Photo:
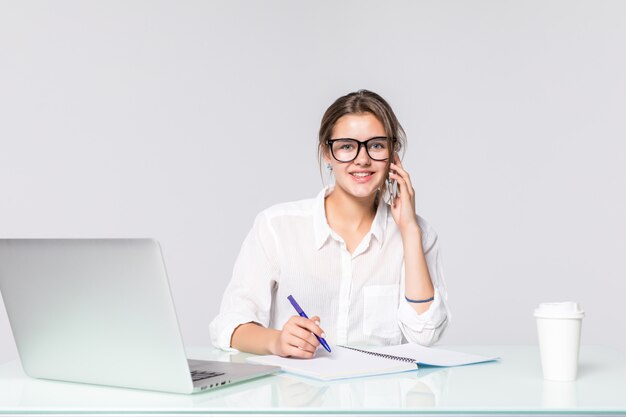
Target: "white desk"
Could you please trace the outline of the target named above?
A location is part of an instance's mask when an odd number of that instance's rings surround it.
[[[597,346],[582,346],[581,351],[579,377],[576,382],[568,383],[549,382],[542,379],[538,350],[536,346],[447,346],[446,348],[502,357],[498,362],[451,368],[423,368],[414,372],[325,383],[284,373],[193,395],[169,394],[32,379],[24,375],[17,360],[0,366],[0,414],[161,414],[378,414],[462,414],[626,414],[626,354],[616,350]],[[188,350],[191,358],[243,361],[246,354],[231,355],[208,348]]]

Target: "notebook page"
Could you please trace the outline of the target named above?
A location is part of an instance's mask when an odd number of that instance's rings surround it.
[[[252,363],[279,366],[282,370],[318,379],[327,380],[385,374],[418,369],[415,363],[407,363],[366,354],[336,346],[331,346],[332,352],[328,352],[323,349],[318,349],[314,358],[306,359],[285,358],[273,355],[258,356],[248,357],[246,360]]]
[[[408,343],[402,345],[368,348],[368,351],[398,356],[413,358],[417,364],[436,366],[457,366],[485,362],[500,359],[497,357],[490,357],[435,348],[426,347],[416,344]]]

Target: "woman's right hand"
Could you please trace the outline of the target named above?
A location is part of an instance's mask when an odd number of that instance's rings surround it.
[[[324,337],[323,331],[319,325],[319,317],[305,318],[298,316],[292,316],[283,326],[277,337],[271,350],[274,355],[285,357],[303,358],[307,359],[313,357],[316,350],[320,343],[315,336]]]

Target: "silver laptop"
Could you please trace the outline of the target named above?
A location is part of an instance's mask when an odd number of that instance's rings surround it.
[[[0,288],[23,368],[28,375],[38,378],[181,393],[194,393],[273,373],[278,367],[226,362],[187,360],[185,353],[160,247],[156,241],[148,239],[0,239]]]

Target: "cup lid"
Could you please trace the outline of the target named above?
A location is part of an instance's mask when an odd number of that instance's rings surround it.
[[[574,319],[579,319],[584,317],[585,313],[576,302],[569,301],[567,302],[557,302],[541,303],[534,311],[534,316],[538,318],[551,318]]]

